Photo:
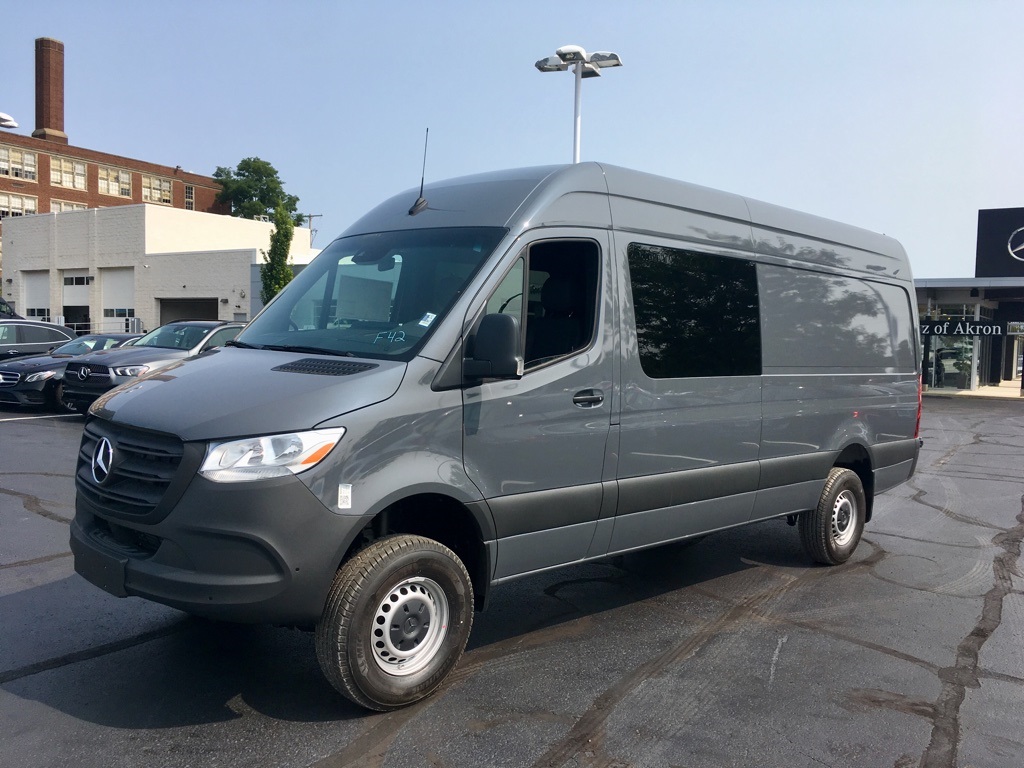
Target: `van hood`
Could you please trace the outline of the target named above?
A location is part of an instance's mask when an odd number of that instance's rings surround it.
[[[171,365],[109,391],[96,400],[92,413],[113,422],[176,435],[185,441],[223,439],[312,429],[325,420],[386,400],[396,392],[406,371],[406,363],[226,347]]]

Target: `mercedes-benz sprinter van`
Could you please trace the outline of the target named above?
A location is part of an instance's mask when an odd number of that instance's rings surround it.
[[[912,476],[919,452],[920,350],[911,270],[902,246],[888,237],[726,193],[597,163],[497,172],[442,182],[396,196],[364,216],[332,243],[225,347],[113,389],[93,404],[85,424],[76,476],[77,506],[70,538],[78,573],[114,595],[143,597],[204,617],[315,628],[316,653],[328,679],[343,695],[372,710],[394,709],[431,694],[452,671],[466,646],[474,614],[495,586],[529,574],[782,516],[796,523],[810,561],[837,565],[853,555],[877,495]]]

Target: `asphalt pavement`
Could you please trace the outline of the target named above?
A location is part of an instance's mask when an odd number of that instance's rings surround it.
[[[108,596],[73,573],[67,527],[74,508],[73,470],[83,418],[0,410],[0,767],[367,766],[703,767],[748,766],[1007,768],[1024,765],[1024,596],[1020,554],[1024,530],[1024,403],[982,398],[926,398],[922,429],[926,444],[913,481],[878,497],[863,540],[851,562],[836,568],[813,566],[801,550],[796,529],[779,520],[713,534],[687,547],[674,546],[535,576],[496,589],[487,613],[477,614],[469,648],[452,680],[438,695],[405,710],[380,715],[362,711],[336,694],[318,671],[311,634],[286,629],[224,625],[199,621],[154,603]]]

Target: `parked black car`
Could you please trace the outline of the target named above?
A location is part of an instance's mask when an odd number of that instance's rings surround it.
[[[50,323],[17,318],[18,319],[0,319],[0,361],[14,358],[48,353],[57,347],[77,337],[74,331],[66,327]]]
[[[179,361],[218,347],[236,336],[245,324],[220,321],[195,320],[174,322],[162,326],[141,337],[129,347],[102,353],[92,353],[69,362],[65,371],[63,401],[67,407],[84,414],[95,400],[108,390]]]
[[[139,338],[141,334],[110,333],[86,335],[65,343],[48,354],[19,358],[9,361],[0,362],[0,403],[10,403],[23,406],[36,406],[47,405],[59,410],[63,410],[63,381],[66,364],[74,357],[96,352],[112,350]]]

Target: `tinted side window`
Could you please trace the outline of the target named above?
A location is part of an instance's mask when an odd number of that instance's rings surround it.
[[[63,335],[59,332],[52,329],[34,326],[20,326],[19,341],[23,343],[46,343],[61,344],[69,340],[69,337]]]
[[[600,260],[598,245],[591,241],[551,240],[534,243],[518,260],[487,302],[486,313],[512,314],[519,319],[523,342],[523,354],[527,370],[587,348],[593,341],[596,325]]]
[[[694,252],[686,250],[631,243],[627,251],[640,361],[643,372],[652,378],[668,378],[757,375],[761,374],[761,346],[756,267],[749,261]]]
[[[764,359],[766,368],[826,368],[868,371],[895,370],[914,371],[916,366],[914,347],[914,329],[908,295],[901,287],[833,274],[824,274],[772,265],[761,265],[761,292],[764,309],[765,346]]]

